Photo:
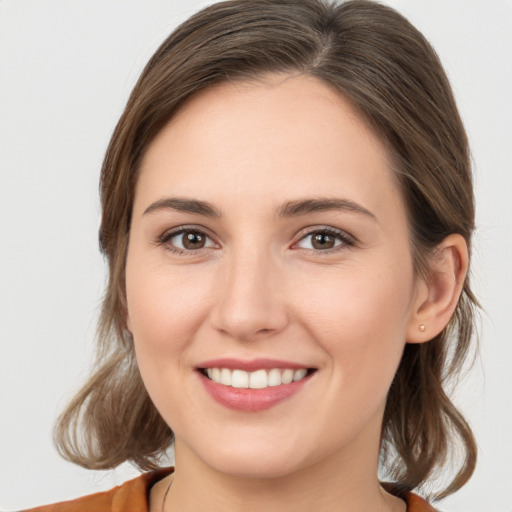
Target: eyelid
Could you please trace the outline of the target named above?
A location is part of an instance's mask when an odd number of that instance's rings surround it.
[[[330,226],[322,225],[317,225],[304,228],[295,236],[296,241],[291,246],[290,248],[310,254],[312,253],[319,254],[330,254],[348,249],[352,247],[357,243],[357,239],[352,235],[341,229]],[[198,225],[181,225],[166,230],[156,238],[156,245],[167,245],[172,238],[188,231],[199,233],[209,239],[217,247],[212,248],[220,248],[220,245],[206,227]],[[323,250],[308,249],[297,247],[299,242],[316,233],[324,233],[332,235],[341,240],[341,244],[332,248]],[[174,246],[168,245],[167,249],[171,252],[181,254],[199,254],[206,250],[210,250],[212,247],[205,247],[193,250],[189,249],[184,249]]]
[[[352,247],[357,243],[357,239],[352,235],[341,229],[330,226],[322,225],[310,226],[301,230],[296,236],[296,241],[292,244],[291,249],[295,248],[297,250],[306,252],[309,254],[313,253],[318,254],[332,254],[332,253],[348,249]],[[306,238],[315,234],[316,233],[326,233],[338,237],[342,242],[341,244],[330,249],[321,250],[309,249],[298,247],[298,243]]]
[[[171,252],[181,254],[185,253],[190,254],[199,254],[205,250],[211,249],[213,247],[205,247],[193,250],[188,249],[184,249],[170,245],[169,242],[172,238],[188,231],[198,233],[211,240],[216,247],[220,247],[214,236],[211,235],[207,229],[202,226],[194,225],[181,225],[165,230],[162,234],[157,237],[156,242],[157,245],[167,246],[166,248]]]

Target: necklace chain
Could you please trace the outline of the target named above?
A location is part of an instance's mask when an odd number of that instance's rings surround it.
[[[161,512],[164,512],[165,505],[168,494],[171,487],[173,483],[174,479],[175,478],[172,478],[165,492],[162,504]]]

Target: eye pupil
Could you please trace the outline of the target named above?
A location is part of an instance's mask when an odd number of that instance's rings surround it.
[[[319,249],[329,249],[334,247],[335,242],[335,238],[331,235],[327,233],[319,233],[313,236],[312,244],[314,248]]]
[[[183,246],[187,249],[194,249],[203,248],[205,244],[205,237],[201,234],[197,232],[185,232],[182,239]]]

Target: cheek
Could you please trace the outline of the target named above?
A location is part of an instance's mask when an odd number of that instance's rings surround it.
[[[134,338],[139,363],[146,358],[155,357],[153,364],[162,364],[177,357],[188,343],[205,314],[205,285],[197,276],[175,269],[171,272],[163,266],[137,265],[135,258],[127,261],[126,282],[128,314],[128,323]],[[162,355],[170,355],[175,357],[162,359]]]
[[[180,385],[190,373],[190,362],[189,351],[194,335],[204,319],[207,296],[204,285],[205,281],[174,267],[171,273],[168,267],[159,264],[155,265],[132,257],[127,259],[126,283],[129,326],[133,336],[136,359],[143,382],[153,402],[165,420],[176,432],[180,432],[180,423],[176,418],[176,411],[189,415],[195,412],[190,406],[184,411],[183,404],[193,404],[194,400],[189,389]],[[180,389],[178,394],[169,391]]]
[[[357,272],[352,269],[347,269],[331,279],[323,281],[322,287],[310,286],[307,301],[303,303],[304,318],[308,318],[307,328],[331,357],[333,366],[341,370],[337,373],[343,381],[343,385],[365,388],[368,383],[390,383],[398,365],[405,343],[411,304],[412,272],[404,272],[404,267],[389,265],[385,272],[378,272],[376,264],[365,269],[359,268]]]

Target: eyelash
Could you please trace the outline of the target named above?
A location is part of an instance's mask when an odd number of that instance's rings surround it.
[[[342,243],[332,248],[323,250],[319,250],[299,248],[296,250],[309,254],[312,252],[319,255],[327,255],[339,252],[345,250],[354,246],[356,241],[352,236],[345,232],[331,227],[321,227],[317,228],[309,229],[307,231],[303,231],[299,236],[299,240],[294,243],[292,247],[296,247],[300,242],[315,235],[330,235]]]
[[[185,233],[192,233],[200,235],[212,241],[212,237],[208,235],[205,231],[191,226],[183,226],[174,230],[163,233],[157,240],[158,245],[164,246],[165,244],[167,250],[175,254],[180,255],[184,255],[197,254],[201,253],[204,248],[193,250],[182,249],[174,246],[169,243],[171,239]]]
[[[298,251],[309,254],[313,252],[319,255],[323,255],[335,253],[353,247],[356,242],[354,238],[346,232],[330,227],[321,227],[305,231],[299,234],[299,240],[292,245],[293,249],[302,241],[312,236],[320,234],[332,236],[342,243],[330,249],[320,250],[297,248]],[[157,240],[157,244],[163,246],[165,245],[167,250],[175,254],[180,255],[200,254],[204,250],[210,247],[205,247],[193,250],[187,249],[183,249],[176,247],[169,243],[173,238],[180,235],[188,232],[203,236],[212,241],[212,237],[202,230],[194,227],[183,226],[179,228],[162,234]]]

